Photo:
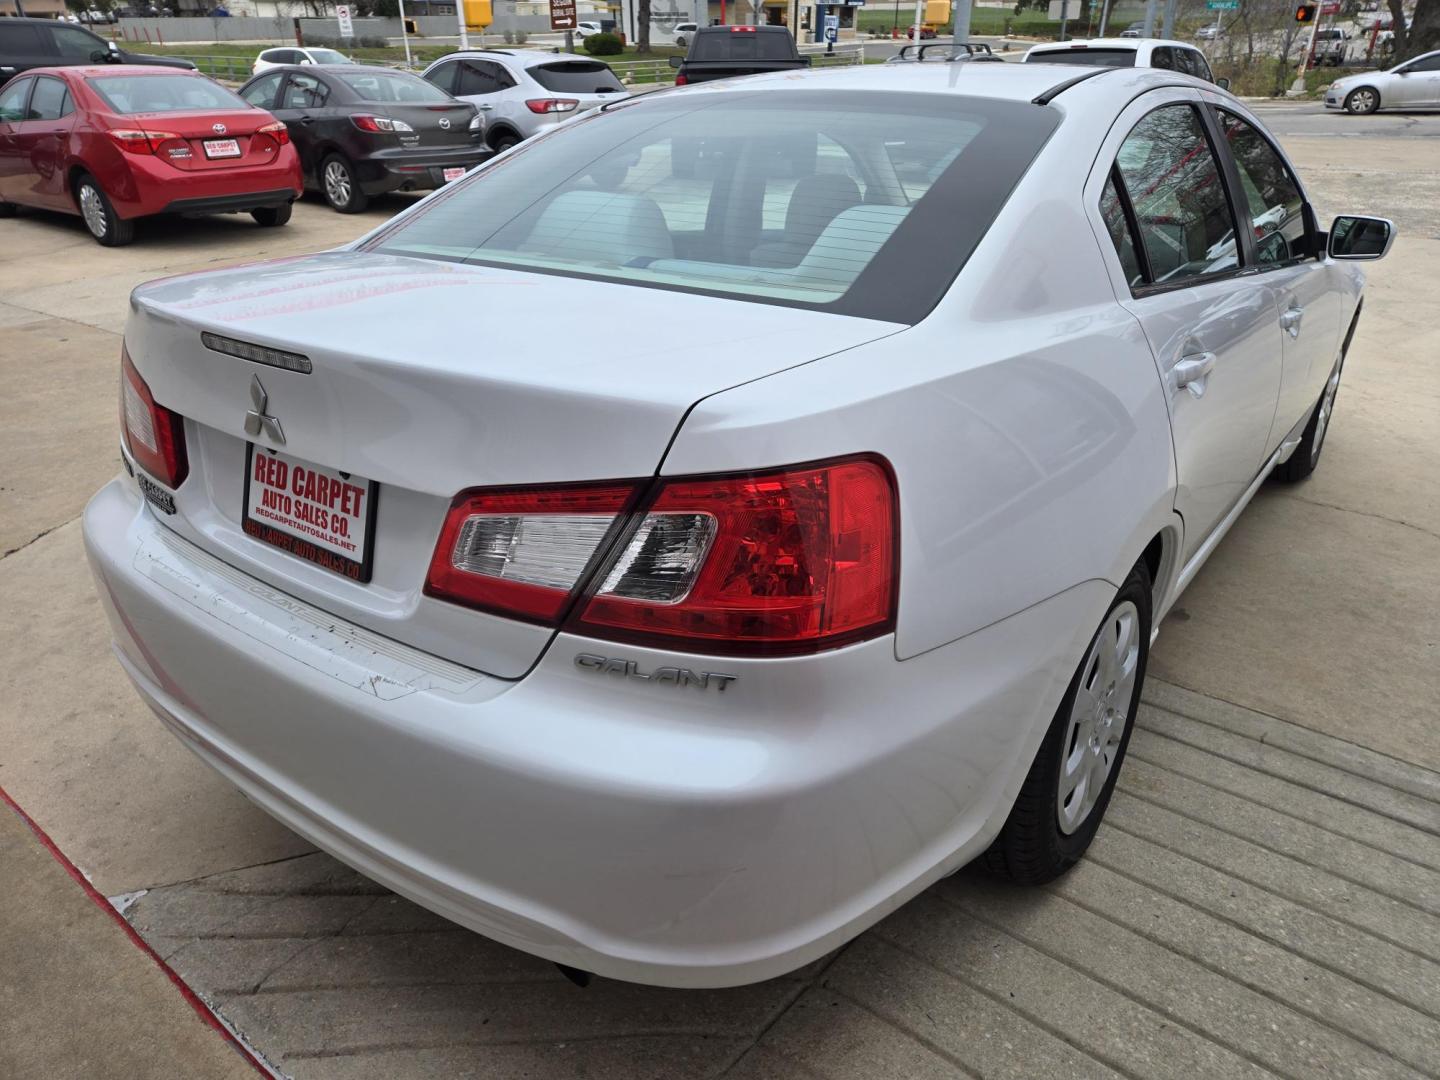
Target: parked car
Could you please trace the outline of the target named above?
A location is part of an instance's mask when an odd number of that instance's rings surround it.
[[[675,28],[675,43],[677,47],[683,48],[687,46],[690,39],[699,28],[699,24],[691,22],[679,23]]]
[[[727,25],[698,28],[692,37],[685,57],[671,56],[668,62],[677,70],[676,85],[680,86],[732,77],[803,68],[809,65],[810,59],[800,54],[788,28],[780,26]]]
[[[627,97],[627,91],[608,65],[598,60],[535,50],[518,51],[488,49],[448,54],[430,65],[422,74],[425,79],[463,101],[471,103],[484,114],[487,143],[497,151],[503,151],[529,137],[588,110]]]
[[[9,17],[0,19],[0,86],[16,74],[39,67],[100,64],[141,64],[195,71],[195,65],[190,61],[132,53],[82,27],[57,20]]]
[[[321,65],[328,66],[353,64],[352,59],[333,49],[310,47],[281,47],[264,50],[258,54],[252,66],[252,74],[259,74],[270,69],[284,65]]]
[[[1324,102],[1326,108],[1343,109],[1353,114],[1369,114],[1381,109],[1427,109],[1440,108],[1440,49],[1414,58],[1387,70],[1348,75],[1334,81],[1326,90]]]
[[[584,39],[599,34],[603,32],[601,25],[598,21],[586,21],[577,23],[575,32],[577,37]]]
[[[1316,28],[1314,41],[1313,62],[1316,66],[1328,65],[1337,66],[1344,64],[1348,56],[1350,36],[1347,30],[1338,27]]]
[[[1191,44],[1163,39],[1101,39],[1039,44],[1030,48],[1022,61],[1027,63],[1065,64],[1104,67],[1150,67],[1176,71],[1215,83],[1211,69],[1203,53]]]
[[[320,192],[332,208],[345,214],[363,211],[372,196],[392,191],[432,190],[458,178],[494,153],[484,142],[482,118],[475,108],[411,73],[369,66],[310,66],[284,65],[252,77],[240,90],[241,97],[256,107],[267,109],[286,124],[299,155],[306,187]]]
[[[153,215],[249,212],[261,226],[285,225],[301,188],[300,166],[284,125],[203,75],[166,68],[96,66],[33,69],[0,88],[0,216],[13,216],[18,205],[79,215],[100,244],[116,247],[132,241],[136,219]]]
[[[82,533],[123,669],[165,724],[264,810],[372,878],[472,929],[566,965],[621,979],[697,988],[765,980],[820,958],[974,858],[1021,882],[1050,881],[1081,858],[1104,814],[1132,732],[1154,630],[1267,477],[1300,480],[1320,461],[1364,287],[1358,262],[1386,253],[1390,223],[1346,215],[1321,232],[1296,172],[1255,114],[1202,81],[1122,69],[1083,79],[1044,65],[998,64],[972,80],[943,65],[788,72],[639,98],[519,147],[342,250],[162,279],[134,291],[121,354],[124,470],[88,503]],[[704,183],[674,178],[670,143],[683,136],[714,150]],[[645,325],[644,338],[596,330]]]
[[[1144,21],[1137,21],[1130,24],[1119,36],[1124,39],[1130,39],[1143,38],[1145,35],[1145,25]]]
[[[938,28],[933,24],[922,24],[920,28],[922,40],[935,39],[938,35]],[[915,28],[913,24],[907,28],[907,38],[913,40],[915,36]]]
[[[1218,39],[1220,35],[1220,28],[1214,24],[1209,24],[1200,28],[1195,34],[1197,41],[1213,41]]]

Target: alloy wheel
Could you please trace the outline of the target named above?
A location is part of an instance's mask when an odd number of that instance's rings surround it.
[[[1320,402],[1316,418],[1316,425],[1310,449],[1312,463],[1318,459],[1333,411],[1341,375],[1341,365],[1337,363],[1328,380]]]
[[[336,160],[332,160],[326,166],[324,172],[324,183],[327,196],[333,205],[340,206],[348,205],[351,200],[351,178],[348,171],[342,163]]]
[[[1113,610],[1098,632],[1087,655],[1071,709],[1058,778],[1057,818],[1061,833],[1072,835],[1089,817],[1114,768],[1138,688],[1136,677],[1140,658],[1140,617],[1136,605],[1128,600]]]
[[[94,237],[102,240],[108,232],[108,221],[106,211],[99,191],[91,184],[87,182],[80,186],[78,198],[83,219]]]
[[[1376,107],[1378,102],[1374,91],[1367,88],[1363,88],[1352,93],[1349,100],[1350,111],[1357,113],[1371,113]]]

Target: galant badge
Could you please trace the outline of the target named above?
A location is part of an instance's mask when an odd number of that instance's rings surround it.
[[[581,653],[575,656],[574,663],[580,669],[632,679],[685,687],[693,687],[702,691],[713,687],[718,693],[724,693],[729,685],[737,680],[737,676],[725,673],[670,666],[658,667],[649,672],[643,671],[637,662],[618,658],[609,658],[593,654]]]
[[[277,446],[285,445],[285,437],[280,423],[276,417],[267,414],[268,396],[257,375],[252,375],[250,394],[253,408],[247,411],[244,424],[245,430],[250,436],[259,436],[263,431],[269,442]]]
[[[225,124],[218,122],[212,125],[212,131],[218,135],[223,135],[227,133],[227,128]]]

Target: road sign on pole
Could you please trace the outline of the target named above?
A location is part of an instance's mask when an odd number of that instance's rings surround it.
[[[352,18],[352,11],[349,5],[339,4],[335,8],[339,29],[339,33],[342,38],[353,38],[354,32]]]
[[[1206,8],[1210,10],[1238,10],[1239,6],[1239,0],[1206,0]]]
[[[551,30],[573,30],[577,27],[576,0],[549,0],[549,11]]]

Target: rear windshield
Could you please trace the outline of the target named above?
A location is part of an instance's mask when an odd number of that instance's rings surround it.
[[[1118,68],[1135,66],[1137,50],[1120,48],[1081,48],[1048,51],[1031,53],[1027,58],[1027,62],[1081,65],[1088,66]]]
[[[418,76],[400,72],[375,71],[362,73],[350,72],[338,74],[338,78],[364,101],[384,103],[446,103],[454,100],[449,94]]]
[[[694,40],[689,58],[696,60],[763,59],[767,60],[794,59],[795,49],[788,33],[732,32],[722,33],[698,33]]]
[[[91,77],[86,81],[115,112],[125,114],[203,110],[225,110],[250,109],[250,105],[230,91],[202,76],[182,75],[147,74],[143,75],[108,75]]]
[[[623,86],[608,65],[594,61],[574,61],[535,66],[529,69],[530,75],[546,89],[558,93],[609,93],[624,90]]]
[[[767,88],[764,92],[659,96],[575,122],[481,169],[369,243],[369,250],[809,308],[898,322],[918,322],[942,296],[1057,123],[1059,112],[1024,103],[911,93],[810,92]]]

